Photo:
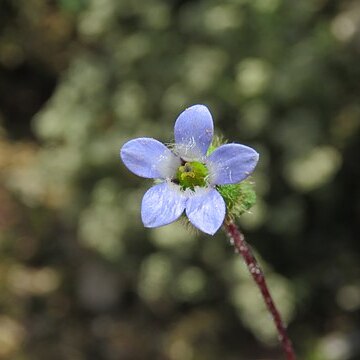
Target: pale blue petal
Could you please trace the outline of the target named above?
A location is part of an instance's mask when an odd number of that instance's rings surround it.
[[[176,172],[176,171],[181,164],[180,159],[173,154],[163,143],[151,138],[138,138],[129,141],[123,145],[120,151],[121,159],[130,171],[139,176],[146,178],[171,178]]]
[[[224,220],[226,209],[225,203],[221,195],[213,188],[207,189],[199,189],[193,196],[189,197],[186,206],[186,213],[191,223],[200,230],[208,234],[213,235],[221,226]]]
[[[225,144],[216,149],[215,151],[210,154],[207,160],[207,164],[209,172],[209,181],[212,185],[216,184],[217,185],[234,184],[243,180],[249,176],[253,171],[259,159],[259,154],[253,149],[244,145],[236,144]]]
[[[152,187],[146,192],[143,198],[141,208],[141,216],[144,226],[151,228],[165,225],[173,222],[178,219],[185,209],[186,198],[177,185],[165,182],[160,184],[159,184]]]
[[[207,107],[203,105],[195,105],[188,108],[180,114],[175,123],[174,130],[175,140],[179,154],[184,158],[198,158],[205,155],[211,143],[213,136],[213,119]]]

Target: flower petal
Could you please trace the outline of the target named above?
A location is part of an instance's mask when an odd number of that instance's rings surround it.
[[[191,223],[200,230],[208,234],[213,235],[219,228],[222,224],[224,220],[226,209],[225,203],[221,195],[214,189],[210,187],[210,189],[198,189],[193,196],[188,198],[186,206],[186,213]]]
[[[216,149],[215,151],[210,154],[207,160],[207,164],[209,171],[209,182],[213,185],[235,184],[247,178],[253,171],[259,159],[259,154],[253,149],[244,145],[236,144],[225,144]]]
[[[163,143],[151,138],[138,138],[129,141],[123,145],[120,151],[120,155],[122,160],[129,170],[140,177],[149,178],[171,178],[176,172],[176,171],[181,164],[180,159],[173,154]]]
[[[205,156],[208,149],[211,143],[213,135],[213,119],[207,107],[203,105],[195,105],[188,108],[179,115],[175,123],[174,130],[175,140],[180,157],[181,155],[186,161]]]
[[[142,201],[141,212],[141,216],[144,226],[151,228],[165,225],[173,222],[178,219],[185,209],[186,198],[180,190],[178,186],[174,184],[164,182],[150,188],[145,194]]]

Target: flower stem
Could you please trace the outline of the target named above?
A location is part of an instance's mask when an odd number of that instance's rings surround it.
[[[232,241],[236,251],[242,255],[253,278],[258,286],[268,309],[272,316],[278,332],[278,337],[281,344],[287,360],[296,360],[296,356],[279,312],[277,309],[267,286],[264,275],[251,250],[251,249],[246,242],[244,236],[237,226],[233,221],[229,220],[224,223],[225,230],[227,234]]]

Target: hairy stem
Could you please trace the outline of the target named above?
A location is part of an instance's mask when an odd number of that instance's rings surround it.
[[[251,250],[244,238],[244,236],[237,226],[233,221],[226,221],[224,225],[226,233],[230,237],[237,252],[238,252],[242,255],[253,278],[258,286],[268,309],[271,314],[277,329],[279,341],[280,341],[287,360],[296,360],[296,356],[284,325],[279,312],[277,309],[267,286],[264,275]]]

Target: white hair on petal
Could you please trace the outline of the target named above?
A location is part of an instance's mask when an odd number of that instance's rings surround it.
[[[195,186],[194,190],[191,191],[193,192],[189,195],[193,197],[194,196],[201,196],[207,193],[211,190],[211,187],[208,186],[206,187]]]
[[[198,148],[194,137],[191,137],[187,143],[178,143],[174,145],[174,152],[182,158],[183,160],[188,161],[204,161],[205,157]]]
[[[182,189],[180,185],[175,183],[168,179],[166,181],[171,190],[178,193],[187,198],[189,198],[195,196],[202,195],[208,192],[212,187],[208,186],[205,187],[195,186],[193,190],[189,188],[185,189],[186,190]]]
[[[219,167],[219,165],[215,163],[208,160],[205,163],[208,170],[207,180],[211,186],[216,184],[216,179]]]
[[[181,164],[181,162],[180,158],[176,156],[176,155],[169,151],[162,153],[157,162],[153,165],[160,174],[161,175],[163,179],[169,179],[173,178],[177,171],[177,170]]]
[[[183,196],[185,192],[182,190],[180,185],[173,182],[169,179],[167,179],[166,182],[171,190],[180,194]]]

